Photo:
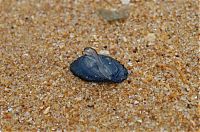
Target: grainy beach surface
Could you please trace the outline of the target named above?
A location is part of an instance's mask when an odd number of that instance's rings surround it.
[[[199,19],[199,4],[198,0],[152,1],[132,0],[130,4],[130,16],[125,20],[121,21],[107,22],[95,12],[101,8],[112,8],[109,4],[103,1],[97,0],[4,0],[0,0],[0,131],[14,131],[21,130],[25,131],[48,130],[52,130],[111,131],[132,131],[198,131],[200,128],[200,122],[199,118],[200,108],[198,95],[200,86],[199,79],[199,33],[198,29]],[[129,71],[128,79],[121,83],[117,84],[98,84],[84,81],[74,76],[69,70],[70,63],[80,56],[85,47],[93,47],[100,53],[108,54],[122,63]],[[121,7],[121,2],[117,0],[107,0],[116,8]]]

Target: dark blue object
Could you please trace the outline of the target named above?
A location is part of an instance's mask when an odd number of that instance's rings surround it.
[[[84,55],[80,57],[76,60],[70,65],[70,69],[73,74],[86,81],[97,82],[110,82],[119,83],[126,79],[128,75],[128,73],[127,69],[116,60],[108,56],[102,55],[97,54],[96,50],[88,47],[84,49]]]

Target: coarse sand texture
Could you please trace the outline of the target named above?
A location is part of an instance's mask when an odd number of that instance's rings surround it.
[[[120,0],[107,0],[107,2],[100,0],[0,0],[0,131],[43,131],[47,130],[52,131],[56,130],[75,131],[151,131],[157,132],[172,131],[194,132],[200,130],[200,113],[199,96],[200,92],[199,52],[200,48],[199,43],[199,4],[198,0],[184,0],[166,1],[156,0],[152,1],[136,0],[131,0],[128,4],[129,10],[125,20],[120,20],[108,21],[98,14],[99,10],[106,11],[123,16],[118,10],[111,12],[110,9],[119,9],[123,6]],[[92,47],[100,54],[105,54],[117,60],[127,68],[128,72],[128,78],[120,83],[95,83],[83,81],[71,73],[69,68],[71,63],[76,59],[82,55],[82,52],[85,47]]]

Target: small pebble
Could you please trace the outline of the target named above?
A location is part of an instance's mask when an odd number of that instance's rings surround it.
[[[124,42],[127,42],[128,41],[126,37],[125,36],[122,38]]]
[[[154,33],[150,33],[146,36],[146,40],[150,42],[154,42],[156,39],[156,35]]]
[[[126,7],[121,7],[118,9],[100,9],[97,11],[100,16],[102,16],[105,20],[110,21],[121,20],[125,19],[129,17],[129,9],[126,5]]]
[[[126,5],[127,4],[131,3],[130,2],[130,0],[121,0],[121,3]]]
[[[50,109],[50,107],[47,107],[43,112],[43,114],[48,114]]]
[[[127,64],[130,66],[133,66],[132,62],[129,61]]]

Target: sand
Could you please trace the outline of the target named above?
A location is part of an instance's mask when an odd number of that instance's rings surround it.
[[[130,4],[130,15],[126,20],[122,21],[107,22],[101,17],[97,15],[96,11],[100,8],[112,8],[105,2],[96,0],[65,0],[61,1],[49,0],[0,0],[0,131],[15,131],[19,130],[28,131],[60,130],[69,131],[73,130],[88,131],[156,131],[198,131],[200,128],[199,112],[200,114],[199,95],[199,89],[200,85],[199,80],[199,36],[198,25],[199,23],[198,0],[156,1],[151,1],[147,2],[138,0],[132,0]],[[72,74],[69,70],[70,63],[80,56],[85,47],[93,47],[99,52],[108,54],[119,61],[126,66],[130,73],[128,79],[121,83],[117,84],[99,84],[83,81]],[[120,7],[120,1],[113,0],[109,0],[113,7]]]

